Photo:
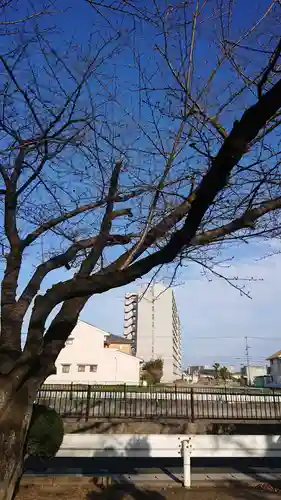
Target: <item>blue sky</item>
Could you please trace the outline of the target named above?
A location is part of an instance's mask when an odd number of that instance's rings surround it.
[[[245,279],[255,278],[251,281],[241,282],[250,293],[252,299],[248,299],[222,280],[214,278],[210,283],[200,272],[199,266],[192,265],[182,271],[177,277],[178,285],[174,288],[181,319],[183,343],[184,363],[212,363],[216,360],[238,366],[245,361],[245,337],[262,337],[262,340],[249,338],[250,358],[253,363],[262,364],[265,358],[273,352],[281,348],[281,337],[279,342],[279,307],[281,284],[278,277],[281,261],[281,256],[277,255],[263,260],[264,255],[279,248],[279,242],[264,242],[260,241],[229,250],[228,255],[233,256],[232,267],[225,271],[230,275]],[[82,314],[82,318],[114,333],[121,334],[123,329],[123,303],[125,292],[134,290],[137,286],[132,285],[122,288],[91,299]],[[252,2],[237,0],[235,14],[239,27],[236,34],[239,35],[239,30],[248,26],[257,15]],[[83,22],[83,30],[91,21],[86,7],[81,9],[81,17],[74,19],[72,29],[81,35],[80,27]],[[262,13],[271,2],[266,0],[254,4]],[[207,37],[199,48],[199,56],[205,57]],[[202,68],[203,72],[209,70],[208,64],[212,64],[209,56]],[[128,78],[132,77],[128,71]]]
[[[192,364],[212,364],[216,361],[238,367],[246,362],[245,353],[245,336],[248,336],[250,362],[254,364],[265,364],[265,358],[281,348],[280,324],[281,270],[281,257],[278,253],[281,249],[280,241],[273,240],[272,242],[258,242],[251,244],[245,253],[239,249],[234,256],[233,265],[225,270],[225,274],[229,276],[238,276],[241,280],[237,283],[250,293],[251,299],[242,295],[223,280],[214,277],[211,282],[201,275],[199,266],[191,266],[178,275],[174,289],[180,316],[182,330],[183,352],[183,365]],[[131,285],[91,298],[81,315],[81,318],[115,334],[123,334],[123,306],[124,296],[126,292],[135,290],[136,286]],[[278,252],[269,258],[260,258],[273,252]]]
[[[190,364],[211,364],[218,362],[239,367],[246,362],[245,351],[245,336],[248,336],[250,362],[254,364],[264,364],[266,357],[281,348],[280,323],[279,311],[281,292],[281,242],[276,239],[271,240],[254,240],[249,244],[243,244],[234,249],[226,249],[222,255],[226,259],[231,258],[230,264],[216,269],[227,277],[238,277],[237,285],[249,294],[251,298],[246,297],[221,278],[209,275],[210,280],[203,275],[199,266],[192,264],[177,273],[173,286],[181,321],[183,352],[183,366]],[[146,283],[148,279],[144,278],[135,283],[92,297],[88,302],[81,314],[81,319],[112,333],[122,335],[123,331],[123,309],[125,293],[135,290],[142,283]],[[68,278],[69,274],[61,269],[51,274],[44,284],[45,288],[56,282]],[[33,262],[31,257],[26,260],[22,275],[21,282],[24,283],[33,268]],[[168,269],[159,274],[158,281],[164,280],[169,285],[174,269],[172,264]]]
[[[175,292],[181,320],[182,328],[184,363],[202,363],[211,364],[216,361],[238,366],[245,361],[245,336],[249,336],[250,358],[253,363],[261,364],[266,357],[281,348],[281,338],[279,343],[279,307],[281,286],[278,272],[280,268],[281,258],[279,254],[267,259],[261,258],[273,249],[279,251],[279,242],[274,240],[271,244],[260,241],[228,250],[226,256],[234,257],[230,267],[225,271],[230,275],[245,279],[252,278],[255,280],[243,282],[253,298],[248,299],[222,280],[214,278],[210,282],[202,275],[198,266],[190,265],[178,274]],[[123,303],[125,292],[135,290],[135,284],[91,298],[80,317],[112,333],[121,334],[123,330]],[[86,2],[80,1],[78,14],[76,0],[72,0],[66,3],[71,7],[56,19],[59,29],[56,35],[56,42],[59,46],[65,34],[73,36],[73,45],[85,44],[90,32],[96,28]],[[119,68],[120,81],[126,82],[127,90],[137,74],[128,64],[131,60],[131,55],[127,50],[123,50]],[[237,0],[236,14],[239,18],[239,28],[248,24],[253,16],[252,2]],[[214,63],[206,52],[207,35],[204,33],[204,43],[198,45],[198,56],[204,63],[200,70],[204,76]],[[144,61],[151,65],[151,45],[155,40],[141,38],[141,45]],[[33,270],[34,251],[29,254],[21,275],[22,285]],[[54,273],[45,283],[45,287],[70,275],[61,270]],[[135,111],[139,101],[132,102],[132,94],[124,91],[122,93],[122,104],[131,106]],[[119,28],[125,31],[130,25],[127,21],[123,21]],[[266,0],[259,3],[263,10],[271,3]],[[223,78],[229,77],[225,72],[218,84],[223,89]],[[146,112],[142,111],[141,119],[144,124],[147,117]],[[166,274],[172,274],[172,266]],[[250,337],[262,337],[261,341]],[[105,21],[104,36],[107,34]],[[126,133],[131,133],[127,126]],[[124,44],[127,37],[124,33]],[[46,25],[50,22],[46,17]],[[113,105],[109,112],[113,113]]]

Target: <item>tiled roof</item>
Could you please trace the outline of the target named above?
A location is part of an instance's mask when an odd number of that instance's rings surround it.
[[[111,334],[107,336],[106,337],[105,342],[109,344],[132,344],[132,341],[127,339],[123,337],[112,334]]]
[[[281,357],[281,350],[278,351],[269,357],[268,356],[267,360],[271,360],[276,359],[280,357]]]

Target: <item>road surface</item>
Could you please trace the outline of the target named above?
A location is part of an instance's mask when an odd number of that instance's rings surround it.
[[[108,476],[112,476],[132,478],[147,481],[171,481],[178,482],[182,480],[183,466],[181,458],[147,458],[139,459],[118,457],[117,459],[99,458],[92,459],[86,458],[70,458],[55,458],[44,463],[34,459],[29,459],[26,466],[25,475],[52,475]],[[244,477],[253,480],[271,481],[272,479],[281,483],[281,466],[280,459],[273,458],[237,459],[230,458],[216,459],[193,458],[192,463],[192,474],[193,480],[216,479]]]

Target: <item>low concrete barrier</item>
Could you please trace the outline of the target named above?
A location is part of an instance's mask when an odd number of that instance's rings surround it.
[[[183,457],[184,485],[188,489],[191,485],[191,463],[193,458],[213,458],[223,457],[244,458],[281,457],[281,435],[230,435],[226,436],[218,435],[168,435],[164,434],[158,435],[138,435],[126,434],[120,435],[66,434],[57,456],[62,457],[106,457],[110,458],[125,457],[131,458],[150,457],[172,458]]]

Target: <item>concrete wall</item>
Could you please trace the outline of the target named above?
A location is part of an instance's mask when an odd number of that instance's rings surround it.
[[[154,357],[155,358],[154,346],[155,344],[155,333],[153,327],[153,311],[154,307],[153,302],[153,298],[150,291],[143,297],[139,297],[138,307],[137,324],[136,349],[136,355],[142,359],[148,361]]]
[[[115,344],[109,344],[106,348],[118,350],[122,352],[127,354],[131,354],[131,345],[129,344],[119,344],[113,343]]]
[[[275,358],[277,359],[270,360],[270,375],[272,376],[272,380],[274,384],[281,384],[281,358]]]
[[[130,293],[125,295],[124,308],[124,337],[132,341],[132,354],[136,355],[137,331],[138,304],[138,293]]]
[[[137,294],[127,294],[125,299],[124,316],[124,335],[135,341],[135,347],[136,355],[145,361],[158,358],[163,359],[164,367],[163,382],[171,382],[181,376],[181,339],[180,324],[175,301],[172,289],[159,284],[147,288],[147,285],[140,289]]]
[[[81,321],[80,320],[69,337],[56,362],[57,374],[49,377],[45,383],[50,384],[67,384],[72,383],[77,384],[81,383],[90,384],[99,383],[112,384],[117,383],[138,384],[140,379],[140,359],[113,348],[104,348],[104,340],[107,333],[96,327]]]
[[[267,374],[267,370],[265,366],[258,366],[250,365],[249,367],[247,366],[243,367],[241,371],[242,375],[245,375],[248,383],[253,384],[256,377],[265,375]]]

